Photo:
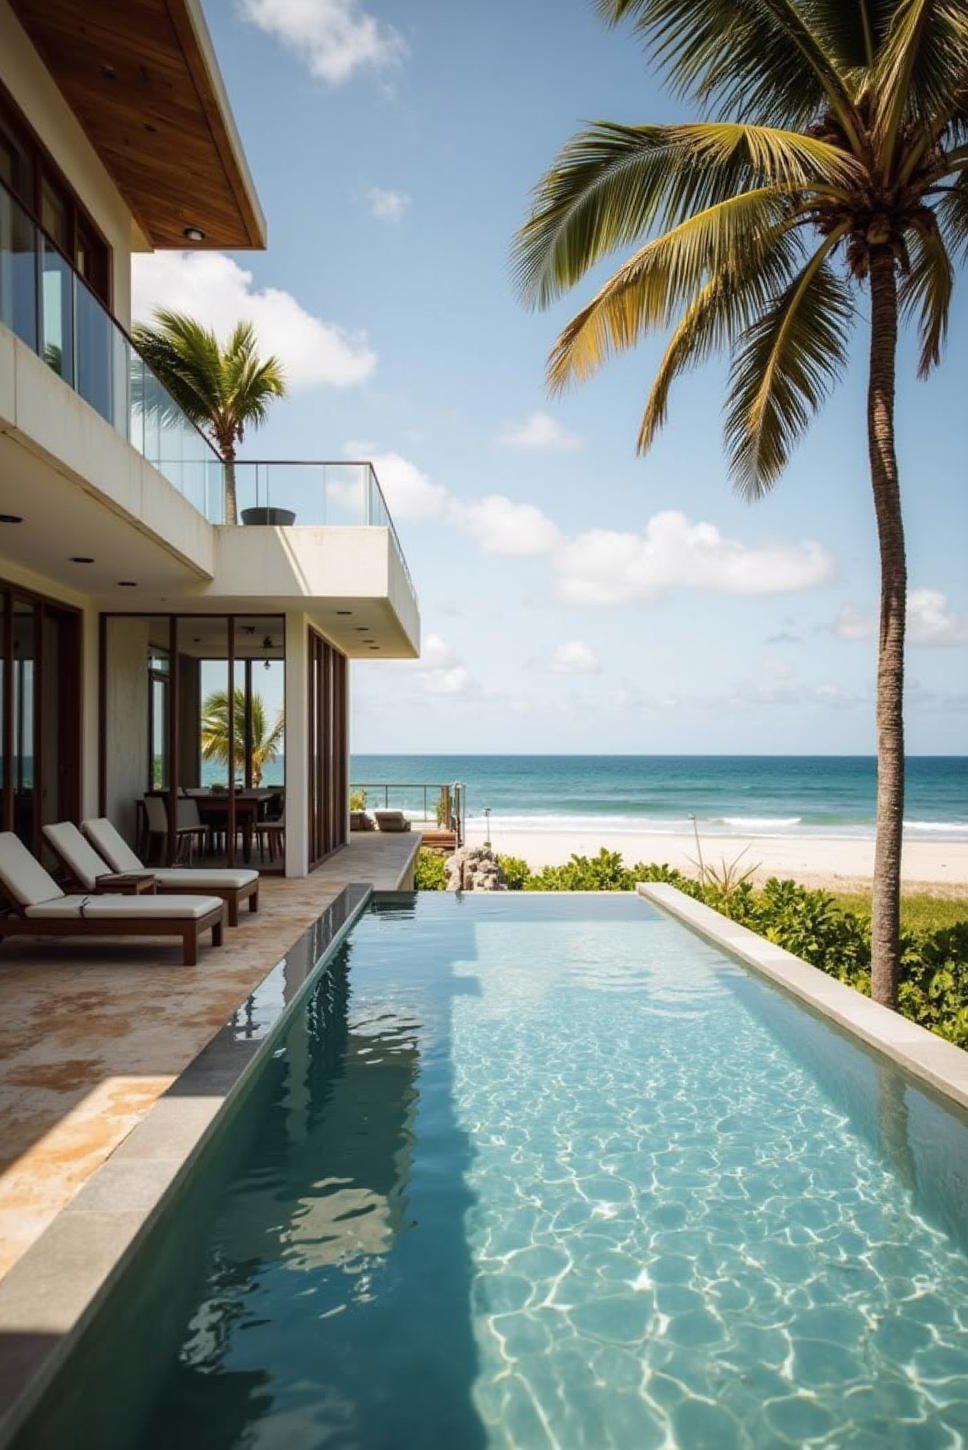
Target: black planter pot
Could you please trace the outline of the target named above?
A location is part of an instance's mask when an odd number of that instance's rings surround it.
[[[295,523],[296,516],[295,512],[287,509],[271,507],[253,507],[242,510],[241,517],[244,525],[270,525],[287,526]]]

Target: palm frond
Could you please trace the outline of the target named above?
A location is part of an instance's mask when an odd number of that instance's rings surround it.
[[[656,374],[639,429],[636,451],[645,453],[666,421],[670,390],[676,378],[722,349],[731,347],[740,334],[790,280],[803,258],[803,245],[796,233],[789,228],[781,228],[744,252],[734,263],[711,277],[686,308],[671,337]]]
[[[883,166],[890,170],[905,127],[918,126],[935,133],[958,108],[964,98],[966,69],[968,65],[968,16],[961,0],[900,0],[871,78],[875,99],[872,121]]]
[[[936,209],[936,216],[947,250],[964,264],[968,262],[968,171],[941,198]]]
[[[665,230],[697,212],[766,182],[831,191],[850,183],[856,166],[847,154],[828,143],[791,131],[725,122],[684,125],[631,127],[601,122],[570,140],[536,190],[533,215],[518,234],[515,247],[516,274],[524,298],[541,307],[572,285],[603,256],[622,245],[635,244],[653,225]]]
[[[553,347],[548,366],[549,385],[557,392],[571,381],[587,379],[613,352],[626,350],[651,330],[669,325],[677,309],[710,277],[732,266],[745,249],[755,245],[758,237],[773,231],[783,220],[783,197],[774,187],[745,192],[696,214],[640,249],[610,278],[586,307],[566,326]]]
[[[917,320],[921,349],[918,373],[924,379],[940,361],[942,349],[947,332],[950,303],[954,284],[954,270],[942,236],[935,226],[925,232],[913,231],[909,240],[910,268],[899,289],[899,303],[903,314]]]
[[[826,260],[842,237],[835,232],[820,246],[801,271],[747,331],[733,358],[727,404],[726,439],[734,482],[743,495],[754,498],[766,492],[782,471],[791,449],[830,390],[846,362],[848,329],[854,313],[850,291]]]
[[[833,110],[850,136],[856,117],[849,90],[833,59],[809,24],[804,6],[789,0],[598,0],[599,11],[610,24],[629,17],[681,94],[713,107],[716,114],[794,126],[805,126],[823,109]]]
[[[864,75],[873,65],[888,32],[898,0],[815,0],[810,9],[811,22],[820,37],[826,51],[831,55],[841,72],[852,74],[856,86],[862,85]]]

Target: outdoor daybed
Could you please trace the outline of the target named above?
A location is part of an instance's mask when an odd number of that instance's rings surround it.
[[[132,875],[150,875],[155,879],[157,892],[164,894],[200,892],[221,898],[228,906],[228,925],[238,926],[240,905],[247,899],[250,913],[258,911],[259,871],[250,869],[176,867],[170,868],[146,868],[108,818],[94,818],[82,822],[80,831],[70,823],[44,827],[44,833],[52,847],[76,880],[87,890],[96,890],[96,876],[112,871]]]
[[[210,895],[136,896],[101,894],[66,895],[13,832],[0,832],[0,883],[14,906],[16,914],[0,917],[0,939],[10,936],[106,936],[143,937],[174,936],[181,939],[184,965],[196,964],[201,933],[211,929],[213,946],[221,946],[225,908],[221,899]]]
[[[410,822],[401,810],[375,810],[374,815],[379,831],[386,833],[397,833],[410,831],[411,827]]]

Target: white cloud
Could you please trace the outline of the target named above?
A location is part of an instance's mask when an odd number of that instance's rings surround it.
[[[949,610],[947,598],[941,591],[925,588],[912,590],[908,596],[907,615],[907,627],[911,643],[939,645],[961,644],[968,642],[968,617],[954,614]]]
[[[425,639],[422,644],[418,678],[425,692],[434,695],[459,695],[467,693],[473,683],[470,673],[448,643],[441,636],[431,633]]]
[[[276,37],[301,57],[314,77],[332,84],[341,84],[361,70],[385,71],[398,65],[408,52],[400,32],[363,9],[358,0],[239,0],[239,14],[263,31]]]
[[[397,223],[401,220],[411,203],[411,196],[403,191],[373,187],[368,193],[371,214],[377,219]]]
[[[595,529],[570,540],[558,552],[555,561],[560,599],[577,605],[623,605],[648,602],[669,588],[686,586],[735,595],[762,595],[804,589],[831,579],[834,571],[832,559],[819,544],[750,546],[724,536],[712,523],[693,523],[678,510],[655,513],[641,534]]]
[[[274,288],[254,289],[253,274],[220,252],[159,252],[133,256],[133,315],[137,320],[150,322],[155,308],[163,307],[188,313],[224,339],[239,320],[252,321],[261,352],[276,354],[284,368],[287,384],[291,389],[359,384],[372,373],[377,359],[362,333],[352,334],[311,314],[288,292]]]
[[[928,588],[910,590],[908,597],[906,623],[908,641],[914,645],[947,646],[968,643],[968,616],[958,615],[949,610],[947,597],[943,592]],[[846,640],[872,639],[876,632],[876,621],[872,617],[845,605],[840,612],[834,626],[835,635]]]
[[[435,517],[443,513],[450,503],[450,495],[445,487],[432,482],[430,478],[412,462],[394,451],[376,452],[368,445],[356,442],[347,442],[344,450],[348,457],[359,459],[368,458],[372,463],[392,517],[396,520]]]
[[[492,494],[474,503],[466,504],[456,501],[451,504],[454,520],[473,535],[484,553],[512,557],[531,557],[550,553],[560,543],[560,534],[555,524],[536,506],[525,503],[515,503],[504,495]]]
[[[551,666],[552,672],[567,674],[593,674],[600,673],[602,667],[599,658],[591,646],[580,640],[573,640],[558,645],[552,658]]]
[[[579,447],[580,440],[577,435],[549,415],[535,411],[520,423],[507,425],[501,432],[499,441],[508,446],[539,451],[569,451]]]

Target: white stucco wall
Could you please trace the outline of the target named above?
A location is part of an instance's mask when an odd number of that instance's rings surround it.
[[[115,617],[107,621],[105,701],[106,721],[106,765],[105,798],[106,813],[130,844],[135,845],[136,813],[135,801],[145,790],[148,719],[148,698],[146,678],[146,663],[149,634],[148,620],[137,617]]]
[[[125,327],[130,326],[130,258],[132,250],[147,250],[147,244],[119,192],[6,0],[0,0],[0,78],[107,240],[114,254],[112,271],[113,311]]]

